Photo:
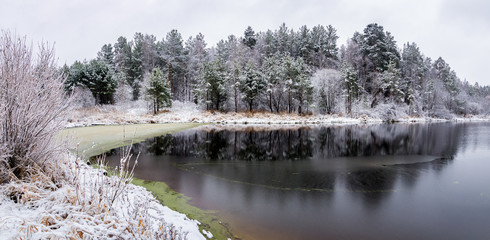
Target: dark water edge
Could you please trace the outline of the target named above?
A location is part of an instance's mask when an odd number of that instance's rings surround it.
[[[134,146],[134,152],[142,152],[135,176],[146,180],[165,181],[171,188],[193,198],[191,203],[201,208],[215,210],[230,222],[240,235],[250,239],[468,239],[486,239],[490,237],[488,229],[490,202],[489,173],[490,123],[438,123],[434,124],[397,124],[297,127],[269,129],[261,127],[220,128],[209,126],[154,138]],[[113,150],[109,160],[117,161],[118,150]]]

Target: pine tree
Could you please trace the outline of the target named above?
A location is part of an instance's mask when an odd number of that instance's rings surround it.
[[[290,114],[293,110],[293,100],[298,100],[298,113],[302,114],[302,108],[305,101],[308,102],[308,98],[312,93],[311,88],[311,83],[309,79],[309,67],[307,66],[302,58],[295,59],[287,55],[282,58],[281,75],[285,82],[285,86],[284,91],[287,92],[288,97],[288,111]]]
[[[113,96],[117,86],[117,82],[112,69],[103,61],[94,59],[89,62],[80,62],[76,61],[69,69],[69,74],[65,83],[65,90],[71,91],[77,86],[84,86],[89,89],[96,100],[96,104],[112,104],[114,101]]]
[[[383,29],[383,27],[375,23],[374,24],[370,24],[364,29],[364,33],[362,37],[361,50],[364,56],[368,58],[373,65],[373,71],[381,72],[387,69],[387,66],[389,62],[389,57],[386,53],[388,52],[386,40],[386,35]]]
[[[369,64],[368,71],[373,72],[382,72],[388,69],[388,65],[390,61],[393,61],[398,68],[399,65],[400,55],[396,46],[396,42],[391,34],[391,33],[384,31],[383,27],[375,23],[373,24],[369,24],[364,30],[364,34],[355,36],[353,37],[353,41],[359,44],[361,52],[363,56],[367,60],[366,64]]]
[[[104,61],[95,60],[91,60],[87,66],[87,78],[82,79],[82,83],[89,89],[90,89],[96,100],[98,104],[110,104],[114,103],[113,96],[117,86],[117,82],[113,75],[114,75],[113,71],[110,68]]]
[[[241,70],[237,62],[234,62],[234,63],[232,67],[232,74],[231,78],[233,91],[234,100],[234,104],[235,112],[238,112],[239,106],[238,108],[239,101],[238,97],[240,85],[240,80]]]
[[[283,72],[282,65],[282,55],[277,53],[272,56],[265,59],[262,67],[262,71],[267,83],[267,89],[266,89],[268,97],[268,103],[270,112],[273,112],[273,105],[278,113],[280,109],[280,104],[282,101],[282,81],[281,83]]]
[[[253,111],[253,108],[255,101],[260,95],[265,88],[266,87],[266,83],[261,73],[257,69],[253,62],[248,62],[242,74],[239,88],[242,94],[249,107],[249,111]]]
[[[456,98],[460,91],[457,85],[458,79],[455,72],[451,69],[449,65],[440,57],[433,63],[433,74],[435,78],[442,82],[444,89],[436,89],[439,90],[445,90],[447,93],[447,97],[443,100],[445,105],[448,110],[454,112],[458,110],[460,104],[457,98]]]
[[[229,90],[228,94],[233,96],[234,109],[237,113],[239,109],[241,95],[239,90],[240,84],[240,77],[247,62],[252,59],[251,53],[257,51],[257,49],[251,49],[247,46],[241,43],[234,35],[230,35],[227,40],[223,42],[223,45],[217,47],[218,57],[220,59],[227,65],[227,69],[229,69],[229,80],[228,87],[229,85]]]
[[[131,71],[133,75],[132,83],[131,85],[133,89],[133,95],[134,100],[140,99],[141,91],[141,87],[143,80],[144,73],[143,64],[143,55],[144,57],[143,48],[143,40],[144,36],[140,33],[135,33],[134,39],[132,43],[132,52]]]
[[[184,97],[185,87],[185,72],[186,66],[185,66],[187,54],[183,45],[182,35],[175,29],[168,32],[166,36],[165,41],[162,40],[159,44],[158,49],[161,60],[167,69],[167,79],[170,83],[172,95],[175,99],[181,99]]]
[[[97,59],[103,61],[112,69],[114,69],[114,53],[113,48],[111,44],[104,44],[101,49],[97,54]]]
[[[310,52],[311,64],[318,68],[322,68],[326,67],[333,68],[337,67],[338,56],[338,49],[336,43],[338,37],[336,34],[336,29],[330,25],[326,27],[319,25],[312,28],[311,34],[311,48]]]
[[[432,79],[428,79],[426,89],[424,93],[424,105],[423,110],[428,112],[429,116],[431,115],[431,111],[433,110],[435,105],[436,105],[434,80]]]
[[[228,78],[226,67],[225,63],[219,59],[211,62],[204,63],[203,74],[201,83],[195,90],[196,93],[200,98],[206,105],[206,110],[222,110],[222,104],[227,100],[228,96],[227,86],[226,85]]]
[[[64,66],[64,73],[66,74],[67,78],[65,82],[64,81],[65,91],[71,93],[77,86],[81,86],[83,85],[81,81],[81,79],[85,78],[86,70],[85,64],[79,61],[75,61],[70,67],[66,66],[66,69]]]
[[[310,78],[309,74],[309,70],[305,67],[303,74],[298,75],[298,78],[296,94],[299,102],[298,107],[298,112],[299,114],[303,114],[303,108],[306,104],[306,109],[307,113],[309,111],[309,107],[313,102],[313,87]],[[302,68],[301,66],[300,69]]]
[[[269,57],[276,53],[276,46],[275,41],[274,34],[271,30],[267,30],[264,34],[259,35],[262,39],[263,46],[262,47],[261,52],[263,52],[266,57]]]
[[[291,48],[290,44],[291,42],[290,37],[289,30],[285,23],[283,23],[279,28],[279,29],[275,31],[274,35],[276,48],[276,51],[282,54],[287,54],[291,55]]]
[[[242,43],[251,49],[253,49],[257,42],[257,37],[254,31],[251,26],[248,26],[246,30],[244,32],[244,38],[242,39]]]
[[[339,37],[337,35],[337,31],[333,26],[329,25],[326,28],[326,42],[324,46],[324,48],[326,59],[326,66],[332,68],[338,69],[338,59],[338,52],[339,50],[337,46],[337,41]]]
[[[161,107],[170,107],[172,103],[172,99],[171,94],[169,87],[168,81],[166,81],[163,72],[158,68],[154,68],[149,76],[148,85],[146,89],[146,96],[151,100],[153,111],[153,115],[159,112]]]
[[[312,64],[312,62],[309,55],[313,47],[311,42],[311,38],[310,31],[307,27],[306,25],[305,25],[300,28],[298,33],[296,35],[297,37],[296,42],[297,56],[302,57],[308,64]]]
[[[118,39],[116,44],[114,44],[114,60],[115,70],[120,81],[125,80],[126,82],[132,89],[133,100],[138,100],[140,93],[140,85],[141,77],[138,73],[137,65],[135,62],[135,58],[133,54],[133,42],[128,42],[126,38],[121,36]]]
[[[360,91],[360,87],[358,83],[358,80],[357,73],[353,67],[348,65],[344,63],[341,70],[347,97],[346,99],[347,101],[347,111],[350,115],[352,112],[352,104],[355,99],[359,96]]]
[[[386,52],[383,54],[385,55],[389,62],[393,62],[397,68],[400,66],[400,54],[397,47],[396,42],[390,32],[386,31],[386,35],[385,39],[386,45]]]
[[[428,68],[425,66],[424,57],[415,43],[406,43],[403,47],[400,64],[401,72],[401,90],[405,93],[404,100],[405,103],[409,104],[410,108],[410,114],[419,112],[422,108],[421,104],[423,103],[423,89],[428,73]]]
[[[382,84],[382,88],[384,92],[388,94],[391,103],[394,100],[398,100],[402,98],[404,94],[400,87],[401,74],[399,69],[396,67],[395,62],[391,61],[388,65],[388,69],[381,74]]]
[[[194,89],[198,83],[198,78],[202,75],[203,67],[203,63],[207,61],[208,57],[208,52],[206,48],[206,43],[204,39],[204,35],[200,33],[194,38],[190,37],[186,42],[187,62],[187,74],[185,92],[185,101],[193,101],[197,102],[196,96],[192,95],[192,89]]]

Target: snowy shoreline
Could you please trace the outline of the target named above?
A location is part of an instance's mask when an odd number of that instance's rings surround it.
[[[0,185],[0,234],[3,239],[9,239],[26,238],[30,239],[63,238],[74,237],[84,239],[96,239],[100,238],[111,239],[130,239],[134,238],[147,239],[163,238],[168,239],[206,239],[199,229],[200,222],[188,218],[185,214],[174,211],[163,205],[145,188],[128,183],[121,188],[119,176],[106,176],[105,170],[91,167],[79,160],[75,160],[73,155],[67,153],[65,162],[60,164],[60,168],[69,178],[59,187],[49,186],[49,180],[41,179],[43,181],[27,182],[18,181]],[[114,201],[105,201],[115,194],[118,193]],[[13,194],[20,194],[21,198],[12,199]],[[208,238],[213,235],[207,232]]]
[[[452,119],[442,119],[426,117],[417,117],[403,116],[388,120],[377,117],[368,116],[367,114],[360,114],[355,117],[348,117],[336,114],[332,115],[311,115],[303,116],[296,114],[260,112],[251,113],[245,112],[213,112],[201,110],[193,104],[176,102],[172,108],[166,110],[159,114],[153,115],[147,114],[145,107],[137,106],[117,106],[111,105],[81,109],[71,111],[66,127],[80,127],[102,125],[148,124],[161,123],[198,123],[221,124],[261,124],[270,125],[274,124],[289,125],[353,124],[363,124],[393,122],[406,123],[450,122],[461,122],[490,121],[490,116],[467,116],[469,117],[456,116]]]

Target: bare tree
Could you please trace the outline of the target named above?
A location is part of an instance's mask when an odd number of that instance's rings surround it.
[[[0,31],[0,145],[0,170],[2,174],[0,182],[17,178],[22,179],[28,177],[35,171],[41,171],[48,173],[51,167],[56,164],[55,159],[59,149],[55,142],[55,138],[62,125],[60,117],[68,105],[63,89],[64,78],[56,68],[53,48],[44,43],[40,44],[36,55],[32,52],[32,47],[27,45],[25,37],[19,37],[7,31]]]
[[[325,114],[331,114],[335,112],[339,112],[338,106],[341,101],[342,97],[342,85],[343,83],[342,74],[340,71],[333,69],[320,69],[315,72],[311,78],[312,83],[315,90],[315,96],[317,100],[317,109],[320,113]]]

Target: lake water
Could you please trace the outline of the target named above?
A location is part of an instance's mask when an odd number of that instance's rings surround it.
[[[205,126],[171,135],[164,135],[135,145],[133,150],[141,153],[135,176],[147,180],[165,181],[171,188],[192,198],[190,203],[204,209],[216,210],[221,217],[231,224],[232,229],[245,239],[490,239],[490,123],[436,123],[432,124],[396,124],[298,127],[233,127]],[[117,156],[110,156],[109,161],[117,161]],[[112,150],[113,154],[117,155],[118,150]]]

